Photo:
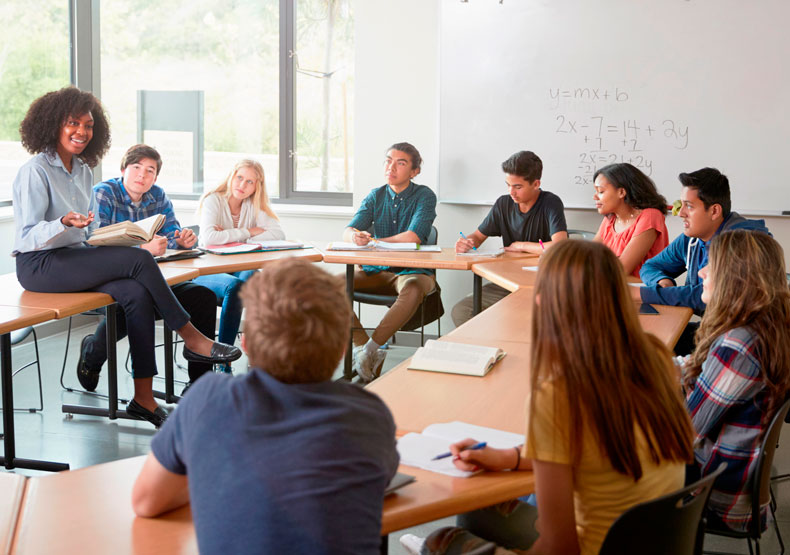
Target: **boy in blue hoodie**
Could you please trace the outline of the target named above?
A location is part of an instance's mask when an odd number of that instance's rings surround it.
[[[645,262],[639,274],[646,286],[637,289],[641,301],[647,303],[691,307],[698,316],[705,311],[705,303],[701,300],[702,280],[698,274],[699,270],[708,264],[708,244],[712,238],[722,232],[737,229],[753,230],[768,233],[764,220],[749,220],[731,211],[729,180],[718,169],[704,168],[691,173],[680,173],[679,179],[683,187],[681,194],[682,205],[679,214],[683,220],[684,232],[655,257]],[[684,332],[675,349],[677,354],[688,354],[693,346],[693,336],[696,326],[690,324]],[[674,279],[687,271],[685,285],[678,286]]]

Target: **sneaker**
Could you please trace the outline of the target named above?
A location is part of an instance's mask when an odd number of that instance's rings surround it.
[[[373,355],[369,354],[363,345],[354,348],[353,355],[353,369],[364,383],[370,383],[380,375],[382,366],[388,352],[378,349],[375,350]]]
[[[400,543],[409,555],[419,555],[425,542],[425,538],[422,538],[412,534],[403,534],[399,539]]]
[[[88,335],[82,338],[80,349],[80,354],[77,367],[77,377],[79,382],[84,389],[90,392],[95,391],[99,381],[100,369],[96,370],[89,368],[85,360],[84,354],[87,340],[92,336]]]
[[[215,365],[215,372],[228,374],[232,375],[233,374],[233,370],[231,364],[227,363],[221,363]]]

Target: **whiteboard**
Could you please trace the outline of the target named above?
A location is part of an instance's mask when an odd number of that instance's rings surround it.
[[[707,166],[717,167],[730,178],[734,211],[771,214],[790,209],[787,168],[790,163],[790,0],[502,0],[442,0],[440,18],[439,199],[446,202],[489,204],[507,191],[500,163],[519,150],[533,150],[544,162],[542,188],[558,194],[568,208],[594,207],[592,177],[595,170],[611,162],[629,161],[650,175],[670,203],[681,195],[677,175]]]

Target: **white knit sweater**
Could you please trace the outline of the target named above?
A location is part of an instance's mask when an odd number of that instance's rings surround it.
[[[238,228],[234,228],[229,206],[226,198],[217,194],[210,194],[203,201],[200,216],[200,231],[199,242],[200,246],[217,245],[235,242],[250,242],[285,239],[285,235],[278,221],[259,209],[256,219],[255,212],[250,196],[242,202]],[[259,227],[264,229],[263,233],[251,237],[248,229],[252,227]],[[217,231],[214,226],[219,225],[224,231]]]

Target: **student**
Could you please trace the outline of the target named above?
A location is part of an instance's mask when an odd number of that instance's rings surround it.
[[[91,94],[72,87],[46,94],[33,102],[20,126],[22,145],[35,156],[20,168],[13,184],[13,201],[16,228],[14,249],[17,277],[24,288],[31,291],[57,293],[63,292],[98,291],[111,295],[124,310],[135,377],[134,397],[127,407],[127,413],[160,426],[168,415],[155,401],[152,391],[153,376],[156,372],[154,350],[154,319],[156,311],[185,340],[184,355],[189,361],[227,363],[239,358],[242,354],[238,348],[214,342],[198,331],[189,320],[189,316],[174,296],[151,255],[143,249],[128,247],[92,247],[84,245],[95,216],[88,210],[92,191],[92,167],[96,165],[109,146],[110,138],[109,126],[100,102]]]
[[[790,292],[787,285],[783,252],[779,244],[765,233],[741,230],[718,234],[710,243],[709,264],[698,272],[702,280],[702,301],[708,305],[696,335],[697,347],[684,366],[684,381],[687,392],[687,405],[696,434],[694,446],[697,471],[707,475],[724,462],[728,463],[725,472],[715,480],[708,506],[708,526],[746,532],[752,518],[749,485],[756,469],[763,433],[775,412],[787,398],[790,381]]]
[[[379,554],[383,492],[398,466],[393,417],[380,398],[357,386],[331,379],[347,345],[351,310],[341,281],[309,262],[292,259],[273,262],[248,281],[241,293],[247,312],[242,343],[252,366],[250,372],[237,378],[214,373],[199,379],[152,442],[152,451],[134,485],[132,500],[134,511],[145,518],[158,515],[190,502],[200,553]]]
[[[608,246],[619,258],[627,275],[637,276],[644,262],[660,253],[668,244],[668,233],[665,222],[665,217],[667,206],[666,199],[659,194],[652,180],[637,168],[629,163],[619,163],[605,166],[594,173],[595,201],[598,212],[605,216],[594,239]]]
[[[525,503],[511,502],[459,517],[459,522],[471,531],[451,527],[439,530],[426,540],[422,553],[460,553],[462,547],[471,551],[492,541],[510,549],[532,549],[534,553],[597,553],[612,523],[628,508],[683,487],[686,462],[692,460],[692,429],[680,395],[670,353],[655,337],[642,332],[620,263],[611,250],[593,241],[564,241],[547,252],[538,272],[532,318],[531,397],[527,404],[526,444],[523,448],[464,450],[475,441],[468,438],[449,447],[460,470],[534,470],[540,535],[535,541],[534,509]]]
[[[191,249],[197,241],[197,237],[190,229],[182,230],[176,217],[171,203],[163,189],[154,184],[162,167],[162,160],[155,148],[139,143],[128,149],[121,160],[122,177],[107,180],[94,187],[91,209],[96,215],[96,220],[101,227],[124,221],[137,221],[158,214],[163,214],[167,218],[160,232],[152,241],[139,246],[155,256],[163,255],[166,249]],[[175,297],[189,314],[192,322],[199,331],[211,339],[215,337],[216,311],[214,292],[192,282],[185,282],[172,287]],[[107,357],[106,342],[106,318],[100,324],[94,333],[83,338],[80,347],[80,356],[77,366],[77,376],[81,385],[88,391],[94,391],[98,383],[100,371]],[[201,375],[213,369],[210,363],[190,361],[188,365],[189,379],[184,391]],[[117,335],[120,340],[127,335],[126,320],[122,309],[117,311]],[[133,366],[133,376],[140,370]]]
[[[531,151],[521,151],[514,154],[501,164],[509,194],[499,197],[477,230],[459,238],[456,243],[456,252],[463,253],[478,247],[490,236],[502,236],[505,251],[541,254],[545,248],[568,237],[563,204],[558,196],[550,192],[541,190],[542,160]],[[457,327],[473,317],[473,301],[470,295],[453,306],[452,313],[454,323]],[[500,300],[510,292],[496,284],[485,284],[482,293],[482,308],[486,309]]]
[[[768,232],[763,220],[749,220],[731,211],[730,190],[728,178],[713,168],[704,168],[691,173],[682,173],[678,176],[682,186],[681,197],[682,206],[679,215],[683,219],[684,233],[671,242],[661,253],[645,262],[639,274],[646,287],[632,288],[635,299],[648,303],[691,307],[698,316],[705,311],[705,303],[701,300],[702,281],[698,274],[699,270],[707,265],[708,256],[707,245],[714,236],[727,230],[748,229]],[[684,331],[675,348],[675,352],[681,356],[693,351],[693,338],[698,324],[692,322]],[[678,286],[674,280],[686,271],[685,285]]]
[[[420,173],[422,159],[417,149],[406,141],[392,145],[387,151],[384,165],[387,184],[372,190],[363,200],[358,210],[344,231],[343,240],[364,246],[374,238],[390,242],[410,242],[423,243],[428,239],[435,216],[436,196],[429,187],[416,184],[411,180]],[[356,315],[352,313],[354,332],[353,368],[363,382],[369,382],[379,376],[386,354],[380,347],[406,323],[416,311],[424,297],[435,288],[435,270],[415,268],[402,268],[364,265],[354,273],[354,290],[376,294],[397,295],[397,300],[387,312],[369,338]],[[373,227],[373,236],[367,231]]]
[[[251,242],[284,239],[285,235],[274,212],[271,207],[265,185],[264,170],[260,163],[253,160],[245,159],[237,163],[222,183],[202,198],[199,209],[200,215],[200,246],[217,245],[235,242]],[[231,273],[200,276],[193,281],[212,290],[222,307],[220,318],[219,342],[234,344],[240,325],[242,313],[241,303],[238,294],[240,287],[256,272],[249,270]],[[227,372],[232,371],[229,364],[221,368]]]

